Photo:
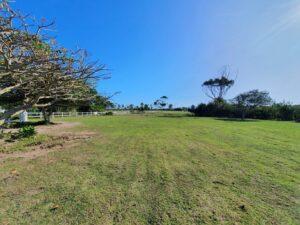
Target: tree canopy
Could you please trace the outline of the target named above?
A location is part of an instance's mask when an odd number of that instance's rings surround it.
[[[242,119],[246,118],[245,117],[246,110],[250,108],[254,108],[260,106],[266,106],[271,104],[272,102],[272,100],[268,92],[265,91],[253,90],[251,91],[250,91],[240,94],[233,99],[233,103],[235,103],[242,111]]]
[[[245,107],[251,107],[264,106],[268,105],[273,102],[272,101],[271,97],[270,97],[268,92],[264,91],[254,90],[253,90],[240,94],[233,99],[233,100],[237,105]]]
[[[235,81],[232,79],[230,79],[230,70],[228,67],[224,67],[221,71],[217,78],[210,79],[204,82],[203,81],[202,87],[204,91],[207,96],[215,101],[223,101],[224,99],[224,97],[230,88],[234,85]]]
[[[168,98],[167,96],[162,96],[154,102],[154,106],[159,107],[161,109],[162,109],[167,106],[167,102]]]
[[[95,95],[89,91],[98,79],[103,78],[108,78],[105,73],[105,65],[94,62],[89,62],[87,56],[87,51],[80,49],[73,51],[60,46],[54,39],[49,37],[48,29],[53,23],[38,22],[13,10],[7,1],[3,1],[0,7],[0,99],[5,102],[5,99],[15,99],[17,104],[6,104],[7,111],[0,116],[0,126],[8,118],[14,114],[32,107],[45,108],[62,101],[71,102],[81,101],[93,98]]]

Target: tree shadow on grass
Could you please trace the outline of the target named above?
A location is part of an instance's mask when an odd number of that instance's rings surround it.
[[[15,128],[20,128],[28,126],[35,126],[33,127],[44,125],[55,125],[56,123],[51,122],[47,124],[45,121],[41,120],[42,121],[30,121],[22,123],[20,122],[15,122],[11,123],[9,127],[7,127],[8,129]],[[5,130],[5,127],[4,128]]]
[[[180,115],[176,114],[165,114],[161,115],[156,116],[158,117],[171,118],[181,118],[192,117],[196,117],[194,115],[188,114],[184,114]]]
[[[215,118],[215,120],[217,120],[229,122],[259,122],[259,120],[253,119],[243,119],[245,120],[238,118]]]

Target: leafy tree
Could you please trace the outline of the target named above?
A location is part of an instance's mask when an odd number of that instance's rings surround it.
[[[233,103],[237,105],[237,106],[241,111],[241,119],[245,120],[247,110],[252,109],[254,109],[259,106],[266,106],[271,104],[272,102],[272,100],[268,92],[256,90],[254,90],[240,94],[233,99]]]
[[[147,104],[144,105],[144,110],[147,111],[151,110],[150,109],[149,105]]]
[[[287,103],[283,102],[283,103],[276,104],[278,115],[279,118],[278,119],[287,121],[292,120],[293,120],[294,116],[294,112],[295,110],[293,106],[289,103]]]
[[[111,108],[113,107],[113,103],[109,100],[111,97],[105,97],[99,94],[96,89],[91,89],[91,94],[95,97],[87,101],[85,101],[81,103],[79,101],[78,105],[80,105],[78,108],[79,111],[93,112],[97,112],[102,111],[109,107]],[[119,108],[119,105],[118,106]]]
[[[195,105],[191,105],[191,107],[189,109],[190,112],[195,113],[196,106]]]
[[[159,107],[157,108],[162,109],[167,106],[167,102],[168,98],[167,96],[162,96],[154,102],[154,106]]]
[[[143,112],[144,111],[150,110],[150,108],[148,104],[140,103],[140,104],[139,108],[137,105],[136,110]]]
[[[300,106],[295,106],[294,115],[294,119],[296,122],[300,122]]]
[[[130,104],[130,106],[129,104],[127,108],[131,111],[134,110],[134,105],[133,104]]]
[[[140,110],[141,108],[144,112],[144,106],[145,104],[144,103],[140,103]]]

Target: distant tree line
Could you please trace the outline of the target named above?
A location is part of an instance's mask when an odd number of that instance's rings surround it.
[[[113,109],[118,110],[128,110],[132,112],[136,112],[153,111],[159,110],[168,111],[188,111],[188,107],[176,107],[178,108],[173,107],[173,104],[168,103],[168,99],[170,99],[166,96],[161,96],[161,97],[157,99],[152,103],[154,104],[149,104],[143,103],[143,102],[138,105],[130,104],[131,105],[118,104],[114,104],[111,106],[109,106]]]
[[[207,103],[209,104],[202,103],[197,106],[192,105],[188,110],[193,113],[197,116],[204,117],[215,117],[238,118],[242,118],[243,113],[245,118],[253,119],[276,120],[290,121],[294,120],[300,123],[300,105],[292,105],[288,103],[274,103],[268,106],[260,106],[252,108],[247,108],[246,112],[237,105],[230,102],[225,102],[221,108],[213,102]]]
[[[300,122],[300,105],[293,105],[289,103],[275,103],[266,91],[254,90],[242,93],[230,100],[225,100],[225,96],[231,87],[235,84],[234,80],[230,78],[230,71],[229,67],[224,67],[217,78],[206,80],[208,81],[203,82],[202,87],[207,96],[211,98],[211,100],[208,104],[202,103],[196,106],[192,105],[189,109],[195,116],[210,117],[216,117],[239,118],[243,120],[247,118],[254,119],[279,120],[290,121],[294,120],[295,121]]]

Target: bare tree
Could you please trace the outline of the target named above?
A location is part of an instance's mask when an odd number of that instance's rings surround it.
[[[231,74],[231,70],[230,70],[229,66],[224,66],[221,71],[217,78],[206,80],[202,85],[202,87],[204,91],[207,96],[215,101],[219,102],[223,102],[225,96],[230,88],[234,85],[235,81],[234,80],[230,78]]]

